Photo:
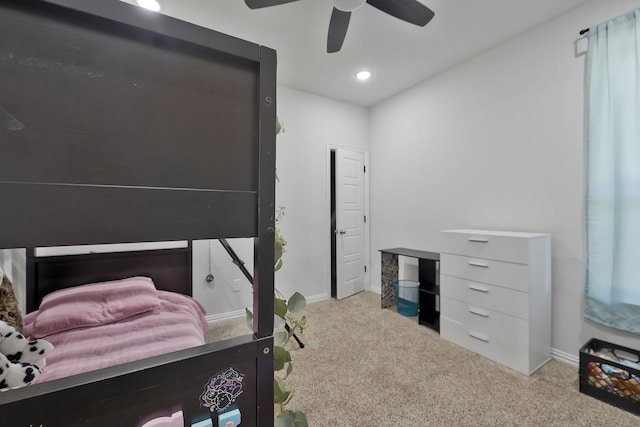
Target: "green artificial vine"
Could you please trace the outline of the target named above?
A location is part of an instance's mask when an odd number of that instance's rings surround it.
[[[276,289],[274,289],[274,376],[274,399],[275,411],[274,427],[308,427],[308,421],[304,412],[285,409],[293,396],[293,389],[285,382],[293,370],[293,361],[290,353],[286,348],[290,340],[295,337],[302,347],[301,339],[305,341],[304,346],[314,349],[318,347],[317,343],[309,337],[307,319],[302,313],[306,306],[306,298],[297,291],[287,299]],[[278,207],[275,220],[275,245],[274,272],[280,270],[283,265],[282,257],[286,252],[287,243],[280,231],[279,225],[285,214],[285,207]],[[253,330],[253,313],[246,308],[246,320],[249,328]],[[276,120],[276,134],[284,132],[284,128],[278,120]]]
[[[285,207],[280,206],[277,211],[275,221],[276,225],[275,230],[275,259],[274,272],[277,272],[282,266],[282,257],[286,251],[286,247],[287,243],[286,241],[280,232],[278,225],[284,216],[285,212]]]

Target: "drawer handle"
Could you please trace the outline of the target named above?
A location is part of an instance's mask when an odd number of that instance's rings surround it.
[[[471,242],[484,243],[488,243],[489,241],[488,239],[484,238],[477,238],[471,237],[467,240]]]
[[[468,309],[469,313],[480,316],[486,318],[490,317],[489,316],[489,313],[488,313],[473,309]]]
[[[489,292],[489,289],[484,288],[472,285],[468,285],[468,288],[472,290],[480,292],[487,293]]]
[[[488,264],[478,262],[470,261],[467,263],[472,266],[486,268],[490,267],[489,266]]]
[[[488,343],[489,341],[489,339],[488,338],[473,332],[469,332],[468,335],[478,340]]]

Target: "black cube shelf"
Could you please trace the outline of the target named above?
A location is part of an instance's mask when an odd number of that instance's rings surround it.
[[[432,329],[439,332],[439,296],[440,292],[439,287],[439,263],[440,257],[439,253],[403,248],[395,248],[379,250],[382,254],[382,263],[381,304],[382,308],[387,308],[395,305],[394,287],[394,282],[398,280],[398,256],[404,256],[418,259],[419,267],[419,310],[418,319],[419,323]]]

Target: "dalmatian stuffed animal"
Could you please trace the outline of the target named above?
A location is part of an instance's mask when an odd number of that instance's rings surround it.
[[[53,345],[47,341],[42,339],[30,341],[26,338],[11,325],[4,321],[0,321],[0,389],[16,388],[31,384],[40,374],[42,369],[45,365],[45,355],[53,349]]]
[[[0,321],[0,353],[6,356],[8,360],[12,362],[35,363],[40,361],[53,349],[53,345],[47,341],[42,339],[36,340],[29,340],[11,325],[5,321]]]
[[[29,385],[38,378],[41,373],[40,367],[38,365],[29,363],[16,363],[10,362],[4,354],[0,353],[0,392],[9,389],[23,387]]]

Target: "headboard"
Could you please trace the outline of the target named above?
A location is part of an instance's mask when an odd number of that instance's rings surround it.
[[[192,295],[192,268],[191,241],[186,247],[180,248],[82,254],[70,255],[36,256],[33,248],[27,249],[27,261],[26,274],[27,278],[26,307],[27,313],[36,310],[44,296],[56,290],[92,283],[122,279],[135,276],[151,277],[157,289]]]

